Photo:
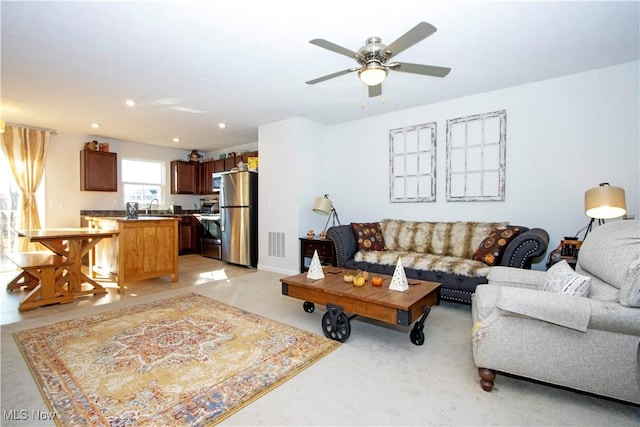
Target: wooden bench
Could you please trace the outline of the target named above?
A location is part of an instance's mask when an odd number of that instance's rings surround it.
[[[67,275],[61,272],[70,264],[65,257],[45,252],[20,252],[7,255],[10,260],[23,270],[18,276],[7,285],[7,290],[21,289],[24,285],[30,290],[29,294],[21,301],[18,307],[19,311],[31,310],[44,305],[72,302],[74,298],[72,294],[63,287],[67,280]]]

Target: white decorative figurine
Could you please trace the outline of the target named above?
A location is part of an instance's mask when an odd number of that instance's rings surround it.
[[[409,287],[406,276],[405,271],[400,258],[398,258],[397,264],[391,281],[388,289],[399,291],[406,291]]]
[[[316,249],[315,251],[307,274],[307,278],[313,280],[323,279],[324,275],[317,251]]]

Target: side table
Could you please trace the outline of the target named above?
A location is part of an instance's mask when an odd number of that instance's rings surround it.
[[[579,240],[562,240],[558,248],[553,251],[549,254],[547,262],[546,269],[548,269],[553,265],[564,260],[568,263],[571,268],[575,269],[580,248],[583,242]]]
[[[336,266],[336,258],[335,247],[333,241],[329,239],[312,238],[300,237],[300,272],[302,273],[308,271],[309,266],[313,257],[315,251],[317,250],[320,261],[322,265],[327,265]]]

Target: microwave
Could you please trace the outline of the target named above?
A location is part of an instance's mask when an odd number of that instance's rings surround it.
[[[212,176],[212,188],[214,192],[220,191],[222,179],[222,173],[213,173]]]

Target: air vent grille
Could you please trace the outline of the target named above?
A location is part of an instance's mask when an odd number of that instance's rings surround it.
[[[270,257],[285,258],[285,232],[268,232],[268,254]]]

